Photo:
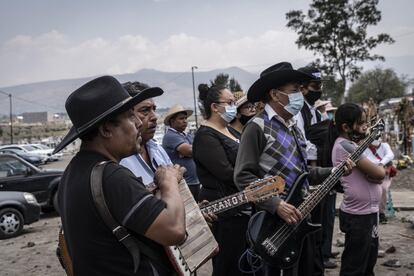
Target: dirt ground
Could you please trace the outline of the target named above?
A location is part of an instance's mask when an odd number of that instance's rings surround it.
[[[25,226],[23,234],[12,239],[4,240],[0,240],[1,255],[0,256],[0,275],[29,275],[33,276],[54,275],[65,275],[56,257],[55,252],[57,244],[57,236],[60,223],[60,218],[55,214],[44,214],[39,221],[29,226]],[[376,268],[376,275],[383,275],[387,276],[396,275],[401,276],[414,275],[414,229],[411,223],[401,221],[414,215],[414,211],[402,211],[396,213],[396,217],[389,220],[389,223],[380,226],[380,243],[381,249],[385,250],[392,246],[396,249],[394,253],[388,253],[382,258],[378,258]],[[414,176],[414,170],[405,170],[399,181],[403,179],[406,183],[396,184],[394,188],[407,188],[413,191],[411,178]],[[336,247],[336,241],[345,239],[338,231],[338,220],[336,219],[335,225],[336,229],[334,234],[333,251],[342,251],[343,247]],[[396,259],[400,261],[402,267],[396,268],[389,268],[382,265],[386,260]],[[211,263],[209,262],[199,270],[198,275],[203,276],[211,274]],[[339,275],[339,269],[333,270],[326,270],[326,275]],[[62,167],[66,161],[53,163],[47,167]],[[340,266],[340,256],[335,261]]]

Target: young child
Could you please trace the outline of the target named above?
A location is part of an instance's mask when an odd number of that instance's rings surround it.
[[[374,267],[377,259],[378,247],[378,219],[379,205],[381,197],[381,183],[385,176],[385,171],[383,167],[376,164],[371,161],[363,154],[356,162],[356,166],[351,174],[341,178],[341,183],[344,191],[343,200],[340,207],[339,218],[341,231],[345,233],[345,247],[342,255],[340,276],[356,275],[374,275]],[[335,117],[335,124],[338,136],[332,149],[332,162],[335,167],[344,160],[357,148],[358,144],[366,137],[367,125],[365,112],[359,105],[348,103],[340,106],[336,112]]]

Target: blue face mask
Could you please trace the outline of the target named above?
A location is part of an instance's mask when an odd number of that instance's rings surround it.
[[[226,105],[225,108],[225,112],[220,114],[221,118],[222,118],[228,123],[229,123],[236,117],[237,113],[237,106],[235,105]]]
[[[300,92],[295,92],[290,94],[286,94],[286,93],[280,91],[280,93],[281,93],[288,96],[289,100],[289,103],[283,107],[288,112],[293,116],[294,116],[300,112],[304,104],[304,99],[303,94],[299,91]]]

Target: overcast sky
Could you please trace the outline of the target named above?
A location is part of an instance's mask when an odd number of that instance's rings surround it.
[[[313,53],[298,49],[295,43],[296,34],[286,27],[285,13],[293,9],[306,9],[311,1],[299,0],[281,1],[269,0],[190,0],[186,1],[160,0],[120,0],[116,1],[102,0],[72,0],[68,1],[50,0],[0,0],[0,87],[39,81],[109,74],[131,73],[143,68],[150,68],[167,71],[188,71],[192,65],[196,65],[202,70],[238,66],[250,71],[258,72],[270,65],[280,61],[290,61],[296,66],[302,66],[314,59]],[[374,52],[389,58],[414,57],[414,21],[413,16],[414,0],[381,0],[379,6],[383,16],[379,25],[369,29],[371,34],[382,32],[389,33],[397,42],[392,45],[380,46]]]

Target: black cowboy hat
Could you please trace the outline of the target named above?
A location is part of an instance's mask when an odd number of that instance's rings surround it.
[[[102,76],[91,81],[85,84],[70,94],[64,105],[73,125],[69,132],[57,146],[54,150],[53,154],[61,150],[77,138],[88,132],[109,116],[121,113],[131,108],[138,103],[146,99],[163,94],[163,90],[157,87],[149,88],[144,90],[136,96],[131,97],[118,81],[113,76]]]
[[[301,72],[293,69],[292,65],[287,62],[281,62],[270,67],[266,69],[260,74],[260,78],[254,82],[252,86],[248,89],[247,98],[249,102],[256,102],[260,101],[264,99],[264,95],[270,91],[271,89],[279,87],[290,82],[300,82],[309,80],[311,78],[306,74]]]

